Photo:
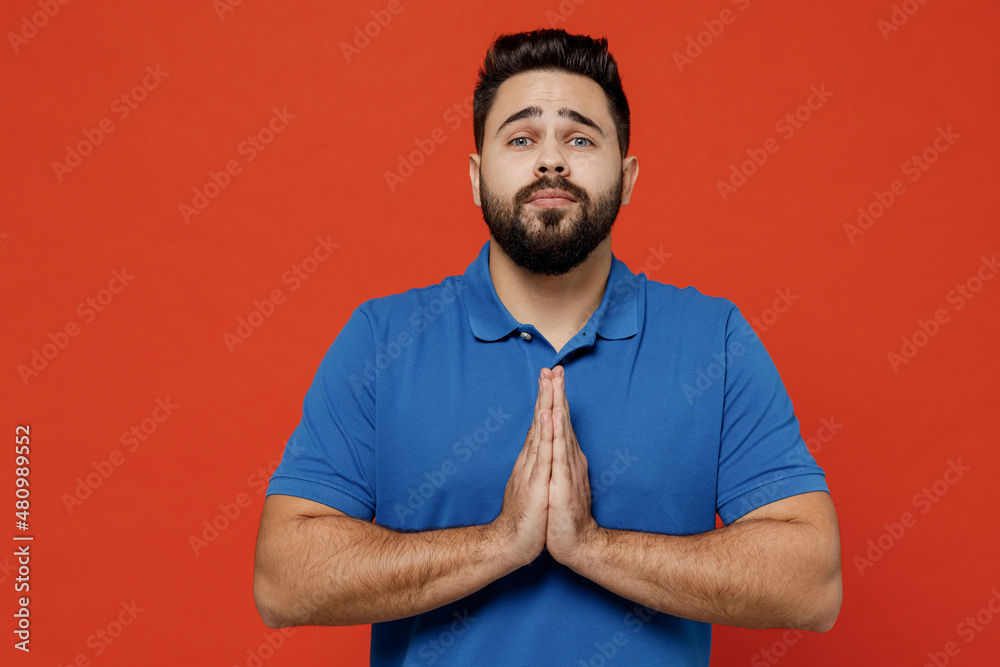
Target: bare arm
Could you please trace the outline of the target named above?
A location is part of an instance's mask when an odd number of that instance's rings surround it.
[[[839,613],[842,597],[841,558],[837,519],[829,493],[811,492],[786,498],[755,510],[729,525],[697,535],[679,536],[597,528],[587,547],[569,564],[571,568],[619,595],[669,614],[700,621],[752,628],[792,628],[821,632],[831,629]]]
[[[516,564],[496,547],[489,525],[454,528],[402,534],[346,515],[330,507],[300,498],[275,494],[265,500],[255,560],[254,595],[259,612],[268,627],[277,628],[295,625],[351,625],[387,621],[422,613],[467,596],[516,568]]]
[[[838,616],[842,598],[841,553],[837,518],[830,494],[820,491],[797,494],[755,509],[729,525],[700,534],[682,536],[601,528],[592,515],[587,460],[572,429],[568,402],[564,391],[565,371],[558,365],[550,375],[554,387],[551,478],[546,546],[553,558],[618,595],[672,615],[699,621],[753,628],[787,627],[822,632],[830,629]]]
[[[265,624],[273,628],[295,625],[354,625],[393,620],[419,614],[463,598],[538,557],[545,545],[549,480],[552,454],[551,385],[546,392],[539,391],[533,421],[505,489],[501,513],[491,524],[407,533],[398,532],[348,516],[333,508],[305,499],[279,494],[266,496],[255,556],[254,600]]]

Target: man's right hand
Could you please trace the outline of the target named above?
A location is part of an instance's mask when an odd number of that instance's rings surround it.
[[[546,540],[548,505],[548,488],[551,474],[552,456],[552,423],[553,395],[552,372],[544,367],[539,376],[539,389],[535,407],[533,421],[505,489],[501,513],[491,524],[501,550],[510,554],[518,567],[532,562],[542,552]]]

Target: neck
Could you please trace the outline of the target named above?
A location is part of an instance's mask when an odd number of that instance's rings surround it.
[[[569,339],[581,329],[600,305],[606,288],[612,261],[610,234],[582,264],[563,275],[555,276],[533,274],[515,263],[491,237],[489,257],[489,268],[492,281],[500,300],[515,319],[522,323],[533,325],[548,338]]]

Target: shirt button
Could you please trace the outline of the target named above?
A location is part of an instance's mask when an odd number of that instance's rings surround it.
[[[530,333],[528,332],[521,332],[520,335],[524,340],[530,341],[532,337]]]

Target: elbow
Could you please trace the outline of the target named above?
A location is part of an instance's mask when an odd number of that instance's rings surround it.
[[[810,611],[806,620],[799,629],[820,633],[828,632],[833,628],[839,615],[842,604],[843,594],[842,576],[839,556],[834,561],[821,581],[811,590]]]
[[[297,626],[313,625],[334,626],[353,625],[365,622],[344,618],[329,611],[324,614],[316,598],[317,592],[302,589],[301,587],[289,588],[276,583],[258,572],[255,572],[253,586],[254,601],[259,615],[266,626],[272,629],[279,629]]]
[[[267,627],[273,629],[280,629],[296,625],[282,611],[273,587],[261,574],[255,572],[253,586],[253,592],[255,605],[262,620]]]
[[[827,589],[820,597],[823,602],[814,620],[813,625],[809,630],[816,632],[823,633],[827,632],[833,628],[841,610],[843,593],[842,588],[842,582],[839,571],[834,581],[827,585]]]
[[[834,627],[842,605],[843,593],[842,563],[841,548],[837,527],[835,523],[827,534],[825,539],[818,541],[818,549],[815,556],[814,582],[809,593],[810,599],[808,621],[801,629],[820,633],[829,632]]]
[[[798,630],[821,633],[828,632],[834,627],[842,606],[843,588],[839,541],[834,541],[830,545],[814,553],[806,570],[802,571],[801,576],[797,581],[794,596],[786,597],[781,619],[775,627],[781,627]]]

